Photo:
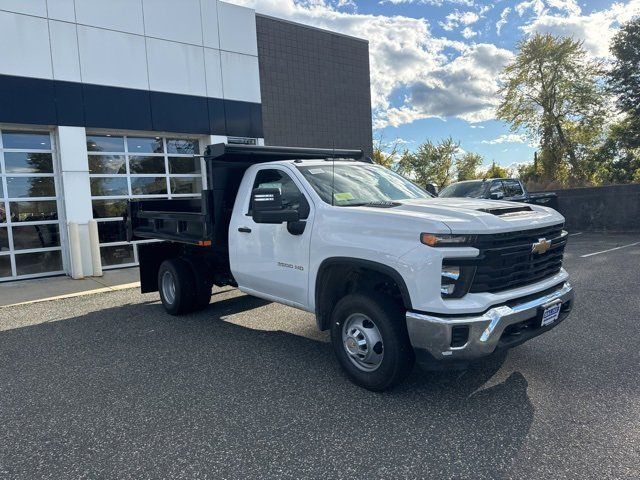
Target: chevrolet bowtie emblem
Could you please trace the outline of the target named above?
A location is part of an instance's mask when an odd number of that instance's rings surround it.
[[[545,253],[549,250],[551,246],[551,242],[546,240],[545,238],[540,238],[537,242],[532,244],[532,253],[541,254]]]

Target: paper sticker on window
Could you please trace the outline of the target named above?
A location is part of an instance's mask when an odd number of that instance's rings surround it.
[[[342,193],[334,193],[334,197],[336,201],[345,201],[352,200],[354,199],[353,195],[349,192],[344,192]]]
[[[309,173],[314,175],[319,174],[325,173],[325,171],[321,168],[316,168],[314,169],[309,169],[308,171]]]
[[[272,182],[270,183],[263,183],[259,185],[259,188],[268,188],[277,189],[281,190],[282,184],[280,183]]]

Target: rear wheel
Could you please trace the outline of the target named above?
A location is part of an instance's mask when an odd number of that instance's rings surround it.
[[[370,390],[381,391],[391,388],[404,379],[410,372],[414,363],[414,353],[410,343],[402,309],[387,297],[374,298],[364,294],[352,294],[346,296],[339,301],[332,314],[331,333],[333,347],[339,362],[346,373],[356,384]]]
[[[158,274],[158,286],[161,300],[166,311],[172,315],[180,315],[194,310],[196,298],[195,280],[194,274],[189,264],[184,260],[176,257],[175,259],[165,260],[160,266]]]

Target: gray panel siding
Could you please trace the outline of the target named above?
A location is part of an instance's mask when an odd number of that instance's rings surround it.
[[[359,148],[370,154],[372,150],[372,125],[368,42],[264,16],[256,15],[262,107],[265,144],[276,145],[314,147]]]

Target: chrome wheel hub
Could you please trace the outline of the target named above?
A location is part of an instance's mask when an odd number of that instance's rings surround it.
[[[360,313],[350,315],[345,321],[342,330],[342,339],[344,347],[348,357],[355,366],[364,371],[373,371],[377,369],[382,362],[384,352],[382,338],[379,330],[373,321],[367,316]]]
[[[175,302],[176,294],[176,290],[174,278],[172,274],[168,271],[163,273],[161,285],[162,283],[162,292],[164,297],[169,304],[173,304]]]

